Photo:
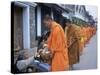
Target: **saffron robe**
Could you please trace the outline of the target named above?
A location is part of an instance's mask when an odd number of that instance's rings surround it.
[[[61,26],[57,23],[53,21],[52,24],[51,31],[50,35],[48,39],[48,47],[53,55],[52,59],[51,66],[50,70],[53,71],[62,71],[70,69],[69,68],[69,63],[68,54],[67,41],[65,37],[64,31],[63,30]]]

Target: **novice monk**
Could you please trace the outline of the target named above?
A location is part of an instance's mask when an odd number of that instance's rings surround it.
[[[46,15],[44,19],[44,23],[49,29],[50,27],[51,32],[49,37],[48,40],[47,46],[50,50],[50,51],[52,54],[51,66],[50,70],[53,71],[64,71],[69,69],[69,61],[68,56],[67,43],[66,45],[67,41],[65,37],[64,32],[60,24],[59,24],[52,20],[52,18],[48,15]]]

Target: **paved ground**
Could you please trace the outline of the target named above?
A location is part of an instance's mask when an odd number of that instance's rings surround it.
[[[73,66],[73,70],[79,70],[92,69],[96,69],[97,67],[97,35],[94,35],[91,39],[89,43],[90,44],[87,44],[83,51],[83,53],[80,57],[80,62],[78,64],[74,64]]]

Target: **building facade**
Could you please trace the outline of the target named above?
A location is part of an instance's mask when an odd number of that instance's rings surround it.
[[[63,27],[65,19],[70,19],[72,22],[72,18],[75,17],[80,19],[86,22],[90,22],[91,20],[93,23],[93,19],[90,18],[89,15],[87,17],[87,12],[84,5],[71,5],[65,4],[67,5],[62,4],[58,4],[42,3],[27,2],[23,2],[15,1],[17,2],[12,2],[13,4],[14,22],[13,26],[14,24],[14,50],[28,49],[33,48],[36,46],[37,46],[38,39],[41,37],[42,33],[46,30],[47,30],[49,29],[45,27],[43,23],[43,19],[46,14],[49,14],[53,19],[54,20],[58,23]]]

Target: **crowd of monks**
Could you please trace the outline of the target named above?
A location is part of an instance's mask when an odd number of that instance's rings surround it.
[[[86,27],[81,27],[80,32],[80,38],[81,36],[80,45],[81,50],[80,48],[81,51],[79,52],[82,53],[83,49],[86,45],[87,44],[88,44],[92,36],[95,35],[96,31],[96,27],[91,26],[93,27],[89,26],[84,26]]]
[[[80,60],[80,55],[82,55],[82,53],[86,44],[88,44],[92,36],[95,35],[96,31],[96,27],[92,25],[76,25],[67,20],[66,20],[64,29],[60,26],[63,26],[53,20],[49,15],[46,15],[43,21],[44,25],[50,29],[50,34],[46,42],[47,42],[45,46],[47,47],[52,55],[50,67],[50,71],[60,71],[69,70],[72,65],[78,63]]]
[[[64,32],[63,33],[63,28],[57,23],[53,21],[52,24],[51,31],[50,35],[48,39],[48,47],[50,50],[52,55],[53,55],[52,59],[51,66],[50,70],[53,71],[57,71],[72,70],[73,68],[73,64],[79,63],[80,59],[80,55],[82,55],[84,48],[86,45],[87,44],[88,44],[92,36],[95,35],[96,31],[96,27],[87,25],[81,26],[76,25],[74,24],[66,25]]]
[[[90,25],[86,25],[80,26],[73,24],[69,24],[71,25],[66,25],[65,29],[65,33],[67,41],[68,49],[69,63],[70,67],[71,66],[74,64],[78,63],[80,59],[80,55],[82,55],[84,48],[86,45],[87,44],[88,44],[92,36],[95,35],[96,31],[96,27]]]

